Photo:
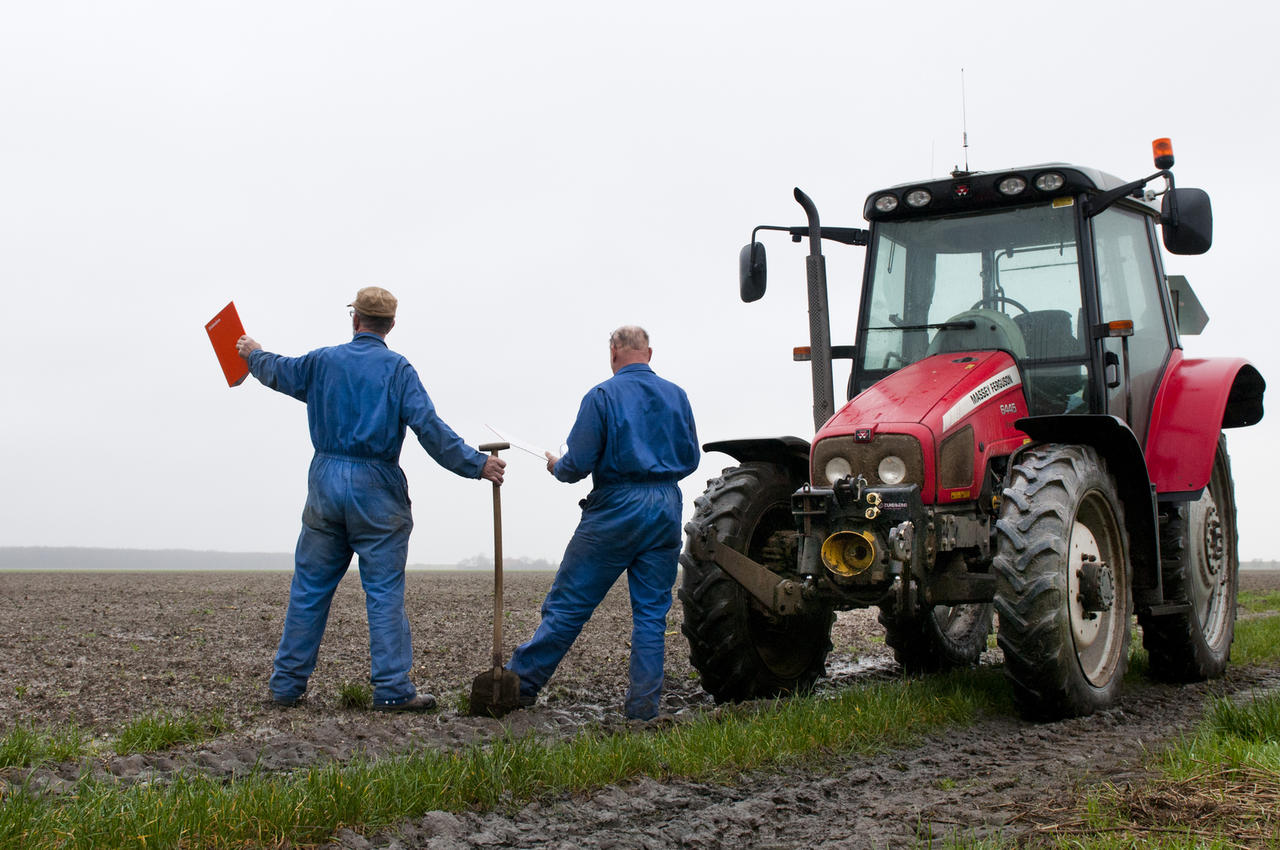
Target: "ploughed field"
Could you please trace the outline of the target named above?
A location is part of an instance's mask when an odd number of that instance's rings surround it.
[[[689,663],[678,600],[669,615],[663,708],[673,716],[650,724],[628,724],[620,714],[627,681],[630,621],[625,581],[619,583],[587,626],[535,707],[498,720],[465,717],[459,710],[474,677],[492,666],[492,574],[478,571],[413,571],[408,574],[407,608],[413,631],[415,684],[438,697],[441,709],[428,715],[380,714],[341,706],[339,688],[368,681],[368,640],[363,594],[354,568],[338,589],[306,703],[290,711],[269,706],[266,686],[286,607],[290,572],[0,572],[0,735],[16,723],[77,724],[108,740],[129,720],[147,713],[194,714],[222,710],[231,730],[193,749],[119,757],[105,747],[90,769],[131,783],[193,768],[228,778],[253,770],[288,770],[330,759],[396,753],[417,747],[454,748],[512,733],[566,738],[584,730],[630,729],[638,733],[714,708]],[[906,750],[743,778],[732,786],[654,780],[504,812],[431,815],[370,839],[377,846],[422,847],[529,846],[643,847],[740,845],[756,847],[912,845],[923,823],[935,832],[1009,830],[1083,776],[1121,778],[1137,767],[1142,751],[1193,726],[1207,694],[1267,686],[1269,673],[1232,668],[1223,682],[1181,687],[1131,682],[1117,707],[1091,718],[1038,725],[1007,717],[988,718]],[[898,674],[873,610],[839,614],[823,689]],[[504,656],[533,633],[552,573],[516,571],[505,574]],[[1280,572],[1242,572],[1241,590],[1280,590]],[[82,764],[41,770],[48,785],[76,779]],[[363,848],[365,839],[348,834],[342,844]],[[9,782],[30,779],[24,771],[9,770]],[[983,663],[999,663],[998,651],[990,650]]]

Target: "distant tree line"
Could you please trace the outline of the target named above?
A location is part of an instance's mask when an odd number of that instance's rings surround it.
[[[504,568],[523,569],[538,569],[553,570],[558,568],[558,562],[545,559],[534,559],[523,557],[513,557],[504,555],[503,560]],[[456,565],[463,568],[476,568],[493,569],[494,563],[492,555],[482,553],[461,559]]]

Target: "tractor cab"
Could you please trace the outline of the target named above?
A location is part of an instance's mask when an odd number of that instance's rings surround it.
[[[901,368],[937,354],[1001,349],[1019,365],[1029,416],[1108,413],[1124,419],[1142,442],[1155,387],[1172,350],[1179,345],[1175,314],[1160,262],[1156,239],[1161,208],[1139,187],[1101,209],[1093,198],[1126,185],[1115,176],[1059,163],[984,174],[958,174],[949,180],[899,186],[870,195],[864,212],[872,223],[856,351],[848,392],[850,399]],[[1212,231],[1206,197],[1201,218],[1179,224],[1199,227],[1206,247]]]

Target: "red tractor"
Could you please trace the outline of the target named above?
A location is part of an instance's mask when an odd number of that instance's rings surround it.
[[[906,672],[921,672],[973,664],[986,647],[995,611],[1005,671],[1023,715],[1043,719],[1085,715],[1113,704],[1124,675],[1136,613],[1154,676],[1171,681],[1197,681],[1223,673],[1234,635],[1238,561],[1233,486],[1223,429],[1252,425],[1262,418],[1265,381],[1245,359],[1184,357],[1179,335],[1199,333],[1207,319],[1184,277],[1166,276],[1156,231],[1171,254],[1203,254],[1212,242],[1212,213],[1206,192],[1174,186],[1172,146],[1164,139],[1155,142],[1157,174],[1130,183],[1094,169],[1055,163],[895,186],[869,195],[863,211],[870,228],[823,228],[812,200],[796,189],[808,226],[756,228],[740,257],[740,296],[749,303],[765,293],[766,260],[757,232],[780,230],[811,245],[807,262],[811,344],[795,356],[811,362],[816,436],[743,439],[706,444],[740,463],[709,483],[687,528],[680,595],[692,659],[705,689],[721,702],[805,692],[824,673],[835,611],[878,606],[888,645]],[[822,239],[868,247],[855,346],[831,346]],[[846,405],[834,411],[832,359],[852,359]]]

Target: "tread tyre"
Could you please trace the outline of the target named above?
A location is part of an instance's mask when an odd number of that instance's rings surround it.
[[[1225,670],[1234,636],[1238,574],[1236,511],[1231,470],[1224,436],[1220,434],[1210,480],[1198,502],[1164,504],[1161,519],[1161,553],[1162,583],[1166,602],[1191,604],[1191,612],[1164,616],[1141,618],[1144,645],[1148,652],[1152,677],[1169,682],[1194,682],[1220,676]]]
[[[1025,451],[1011,469],[996,530],[997,551],[992,565],[998,581],[994,606],[999,615],[998,643],[1004,654],[1006,679],[1011,683],[1019,710],[1027,718],[1048,720],[1087,715],[1114,704],[1128,663],[1132,602],[1127,536],[1115,481],[1097,452],[1089,446],[1048,444]],[[1082,565],[1099,570],[1106,578],[1088,580]],[[1109,583],[1110,593],[1099,589]],[[1095,601],[1085,603],[1089,592]]]
[[[825,674],[825,660],[832,646],[829,634],[835,613],[826,608],[772,622],[747,591],[715,563],[694,558],[686,548],[680,559],[685,572],[679,594],[683,609],[682,631],[690,643],[690,662],[700,673],[702,687],[719,703],[781,696],[809,692],[817,678]],[[768,566],[765,547],[775,533],[794,529],[790,497],[798,486],[781,466],[759,463],[726,469],[721,477],[710,480],[706,491],[695,500],[695,512],[685,531],[692,535],[709,524],[724,544]]]
[[[888,610],[882,609],[878,620],[886,629],[886,644],[894,650],[895,658],[905,672],[911,674],[932,672],[975,665],[987,646],[987,638],[991,631],[993,606],[989,603],[948,606],[940,605],[918,617],[896,619]]]

